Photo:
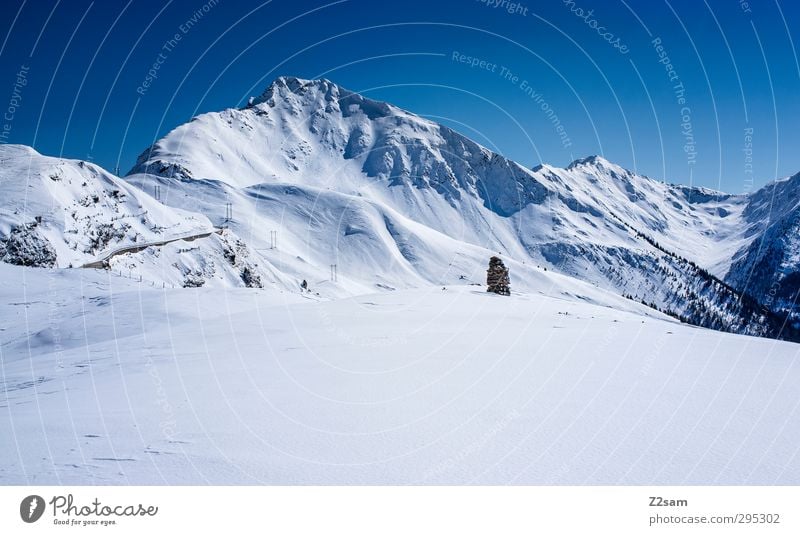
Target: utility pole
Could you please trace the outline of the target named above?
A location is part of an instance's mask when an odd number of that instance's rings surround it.
[[[232,205],[231,201],[226,203],[225,212],[225,217],[223,223],[225,227],[226,225],[232,221]]]
[[[160,186],[159,184],[155,184],[154,187],[154,195],[156,200],[159,201],[161,200],[160,191]]]
[[[271,230],[270,233],[270,249],[277,249],[277,231],[275,230]]]
[[[331,273],[330,280],[333,282],[338,282],[338,269],[336,264],[332,264],[330,265]]]

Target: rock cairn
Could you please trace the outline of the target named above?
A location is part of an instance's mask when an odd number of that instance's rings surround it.
[[[510,295],[510,286],[509,271],[505,266],[500,258],[493,256],[489,262],[489,268],[487,271],[487,292],[490,292],[506,296]]]

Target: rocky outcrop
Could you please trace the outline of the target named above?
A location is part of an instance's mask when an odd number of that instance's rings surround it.
[[[37,231],[35,223],[24,226],[16,226],[12,228],[9,234],[4,240],[0,240],[0,260],[10,264],[32,267],[55,267],[57,258],[55,250],[48,240]]]

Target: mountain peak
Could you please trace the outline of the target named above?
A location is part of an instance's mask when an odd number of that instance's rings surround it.
[[[635,177],[647,178],[631,171],[598,155],[593,155],[575,160],[565,168],[569,171],[579,171],[594,176],[609,176],[613,179],[623,179],[628,180]]]
[[[274,102],[274,98],[285,99],[291,95],[302,96],[312,89],[316,92],[328,95],[333,98],[338,97],[340,93],[344,94],[348,92],[326,78],[310,80],[292,76],[279,76],[269,85],[259,97],[251,99],[249,105],[252,106],[264,103]]]
[[[270,85],[270,87],[284,87],[290,90],[294,91],[313,87],[323,89],[327,89],[331,87],[338,87],[338,85],[331,81],[325,78],[315,79],[305,79],[293,76],[278,76]]]
[[[414,116],[410,112],[406,112],[385,102],[371,99],[353,91],[347,89],[325,78],[310,80],[289,76],[281,76],[274,80],[261,96],[251,99],[246,107],[265,106],[271,107],[283,106],[293,110],[295,114],[312,114],[318,110],[323,110],[327,113],[338,112],[345,116],[349,115],[357,110],[363,113],[370,119],[397,114],[405,116]]]
[[[590,166],[593,167],[616,168],[620,167],[599,155],[591,155],[586,157],[577,159],[569,164],[566,169],[572,169],[580,167],[586,167]]]

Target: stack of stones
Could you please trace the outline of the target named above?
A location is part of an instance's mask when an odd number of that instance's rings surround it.
[[[493,256],[490,260],[487,272],[487,292],[490,292],[506,296],[510,295],[510,285],[509,272],[500,258]]]

